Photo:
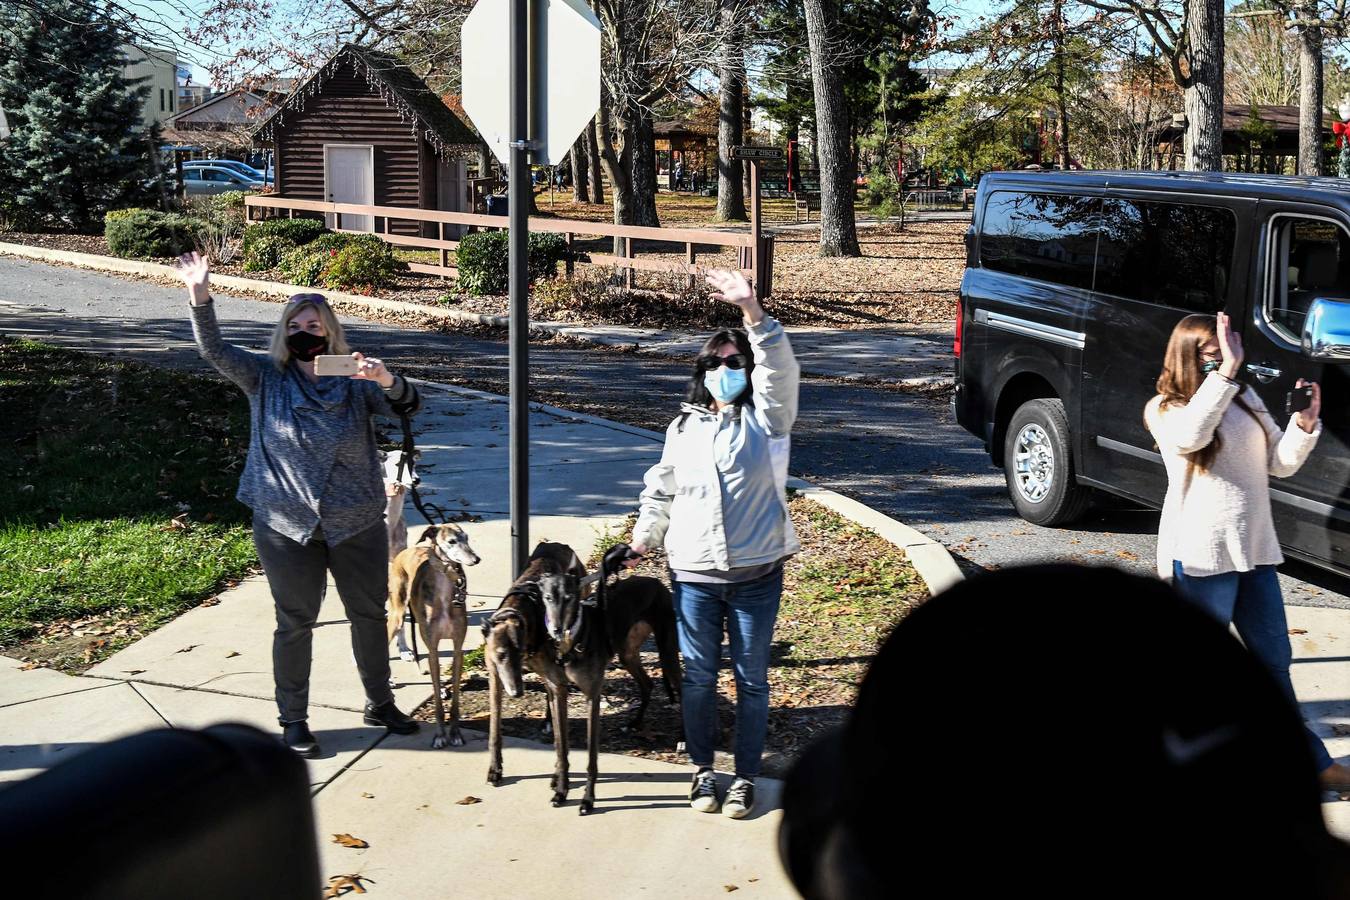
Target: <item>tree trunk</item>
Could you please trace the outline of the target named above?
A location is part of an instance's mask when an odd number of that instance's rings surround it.
[[[627,133],[624,138],[625,150],[631,145],[630,159],[633,206],[633,224],[654,227],[660,226],[656,202],[658,188],[656,168],[655,141],[652,111],[634,104],[627,112],[630,118],[627,124]]]
[[[721,0],[720,14],[721,50],[718,145],[718,192],[715,218],[721,221],[745,221],[747,217],[745,202],[743,164],[730,158],[730,148],[744,143],[743,118],[743,90],[745,86],[745,52],[739,18],[742,12],[742,0]]]
[[[632,145],[631,138],[625,133],[622,121],[617,124],[621,145],[616,149],[611,138],[610,123],[610,112],[606,104],[602,104],[596,120],[596,134],[600,158],[611,185],[613,201],[613,220],[615,224],[635,224],[631,165]],[[614,255],[622,255],[624,251],[623,239],[616,237],[612,243]]]
[[[1053,40],[1055,59],[1054,87],[1057,106],[1056,143],[1056,157],[1062,171],[1068,171],[1070,164],[1069,139],[1069,119],[1065,72],[1065,61],[1063,0],[1055,0],[1052,15]]]
[[[569,151],[569,161],[573,185],[573,198],[576,203],[590,203],[587,180],[588,166],[587,134],[584,129]]]
[[[1299,110],[1299,145],[1297,174],[1307,176],[1319,176],[1323,174],[1323,95],[1324,91],[1323,70],[1323,36],[1321,27],[1305,26],[1298,30],[1300,63]],[[1305,0],[1300,9],[1301,16],[1315,19],[1319,13],[1315,0]]]
[[[486,141],[480,140],[477,147],[478,169],[478,177],[482,178],[491,176],[492,171],[493,155],[491,149]]]
[[[587,133],[586,147],[588,158],[589,181],[591,202],[602,205],[605,201],[600,145],[597,135],[599,126],[598,117],[592,121]]]
[[[1185,168],[1194,171],[1221,171],[1223,166],[1224,34],[1224,0],[1187,0],[1187,26],[1185,36],[1190,71],[1184,89],[1184,109],[1187,122],[1184,142]]]
[[[836,0],[804,0],[810,54],[816,116],[816,141],[819,163],[821,198],[821,232],[819,252],[823,256],[861,256],[857,239],[854,206],[854,180],[850,159],[849,109],[845,101],[841,74],[830,49],[838,41]]]

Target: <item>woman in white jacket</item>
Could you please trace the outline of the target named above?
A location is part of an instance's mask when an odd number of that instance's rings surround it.
[[[1320,437],[1320,387],[1313,383],[1311,407],[1294,415],[1283,431],[1254,391],[1237,381],[1243,360],[1242,344],[1226,314],[1191,315],[1178,322],[1170,338],[1155,396],[1145,408],[1145,421],[1164,459],[1169,481],[1158,537],[1158,573],[1224,625],[1233,624],[1249,651],[1270,670],[1292,703],[1297,703],[1290,677],[1291,652],[1281,591],[1275,567],[1284,561],[1273,523],[1268,477],[1291,477],[1302,466]],[[1350,789],[1350,768],[1334,763],[1320,739],[1308,732],[1325,788]]]
[[[669,425],[661,461],[647,472],[631,549],[639,555],[663,545],[667,553],[684,665],[682,707],[686,746],[696,770],[689,795],[692,808],[740,819],[751,812],[766,732],[769,703],[767,675],[770,643],[782,592],[784,560],[800,549],[788,514],[785,492],[790,431],[796,418],[799,368],[781,324],[767,316],[740,273],[714,272],[707,279],[718,291],[713,297],[741,308],[745,328],[714,333],[700,352],[681,414]],[[717,682],[724,624],[728,634],[736,683],[735,776],[723,802],[719,801],[713,764],[718,731]]]

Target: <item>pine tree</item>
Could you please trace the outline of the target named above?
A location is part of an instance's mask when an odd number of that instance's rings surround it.
[[[0,201],[7,216],[51,227],[66,227],[84,231],[99,228],[104,211],[145,200],[145,182],[150,177],[149,155],[158,135],[147,135],[140,114],[148,88],[123,74],[125,30],[100,3],[83,0],[49,0],[37,6],[0,4],[0,100],[14,134],[0,145]]]

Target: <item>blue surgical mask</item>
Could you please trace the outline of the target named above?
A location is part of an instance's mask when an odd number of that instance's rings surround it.
[[[1203,375],[1208,375],[1218,370],[1221,366],[1221,361],[1217,360],[1209,360],[1202,363],[1201,370]]]
[[[704,374],[704,384],[715,399],[724,404],[732,403],[744,391],[746,384],[746,369],[732,369],[725,365],[709,371]]]

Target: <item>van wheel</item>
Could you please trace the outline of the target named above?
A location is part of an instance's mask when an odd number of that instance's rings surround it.
[[[1009,423],[1005,439],[1004,466],[1008,492],[1019,515],[1033,524],[1051,527],[1069,523],[1080,517],[1090,505],[1090,491],[1076,483],[1069,438],[1070,431],[1063,403],[1057,399],[1035,399],[1024,404],[1016,410]]]

